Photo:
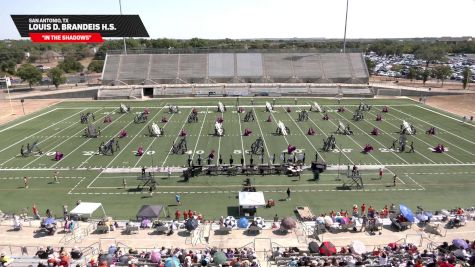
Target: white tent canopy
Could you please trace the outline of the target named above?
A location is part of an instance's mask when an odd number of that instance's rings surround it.
[[[81,203],[72,210],[71,210],[70,214],[75,215],[81,216],[86,215],[90,217],[91,217],[93,212],[95,211],[100,207],[101,207],[105,217],[106,214],[105,211],[101,203],[83,202],[81,202]]]
[[[239,192],[239,204],[242,208],[246,208],[261,207],[266,205],[266,204],[263,192]]]

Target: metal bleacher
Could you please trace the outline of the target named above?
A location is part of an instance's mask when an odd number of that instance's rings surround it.
[[[222,53],[205,54],[107,54],[102,77],[103,84],[108,85],[120,81],[120,84],[189,84],[212,83],[343,83],[364,84],[368,82],[368,74],[362,54],[355,53]]]

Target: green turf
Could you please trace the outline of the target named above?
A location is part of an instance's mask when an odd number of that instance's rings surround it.
[[[119,101],[85,101],[63,102],[15,121],[0,126],[0,209],[6,212],[19,212],[35,203],[43,210],[49,208],[60,214],[63,203],[73,207],[77,200],[102,202],[109,214],[121,218],[132,218],[140,205],[151,203],[167,205],[171,213],[175,211],[174,198],[177,193],[182,195],[183,205],[180,209],[200,210],[207,218],[217,218],[222,215],[237,213],[237,194],[245,178],[249,178],[266,197],[278,200],[275,208],[259,210],[259,214],[267,217],[291,214],[296,206],[309,205],[315,213],[351,208],[352,204],[366,203],[381,208],[386,204],[402,202],[414,208],[419,204],[428,209],[451,208],[457,206],[472,206],[471,192],[475,189],[475,129],[473,124],[462,124],[457,117],[445,112],[420,105],[410,100],[365,100],[374,108],[365,114],[365,120],[357,122],[352,120],[353,111],[360,100],[342,100],[341,106],[345,106],[348,111],[341,113],[334,112],[338,106],[334,99],[299,98],[296,106],[293,98],[278,98],[276,112],[267,113],[263,106],[266,101],[272,102],[272,98],[256,98],[251,108],[251,98],[240,98],[240,103],[248,111],[252,109],[256,115],[257,122],[243,122],[244,114],[235,113],[236,98],[200,98],[196,99],[165,99],[146,101],[129,101],[133,114],[118,114]],[[248,164],[251,155],[244,153],[259,135],[264,137],[266,149],[264,163],[275,153],[278,163],[280,154],[290,143],[306,154],[307,164],[314,158],[316,151],[329,165],[346,164],[382,165],[389,166],[382,180],[377,179],[377,170],[363,170],[364,190],[338,190],[346,178],[335,171],[326,171],[316,183],[308,171],[300,178],[281,176],[217,176],[193,178],[190,182],[184,182],[179,173],[173,173],[169,180],[166,174],[157,174],[159,187],[152,197],[138,189],[137,173],[103,173],[101,169],[131,168],[145,166],[185,166],[188,155],[169,155],[170,148],[182,128],[186,129],[189,153],[195,161],[200,153],[203,159],[214,149],[227,163],[231,154],[237,164],[242,155]],[[397,153],[387,149],[398,136],[399,125],[404,118],[418,129],[418,134],[408,138],[415,143],[416,153]],[[354,132],[353,136],[336,136],[339,151],[325,152],[321,151],[324,138],[336,130],[338,121],[348,124]],[[121,150],[111,156],[95,155],[100,142],[117,136],[121,129],[128,131],[128,137],[120,139]],[[97,120],[93,123],[101,128],[101,136],[95,140],[82,137],[85,125],[79,123],[79,113],[94,112]],[[307,109],[314,100],[329,111],[330,121],[321,120],[322,114],[311,112],[309,121],[297,123],[298,110]],[[39,146],[44,152],[42,156],[19,157],[20,146],[39,140]],[[165,130],[165,135],[157,138],[149,137],[147,128],[154,121]],[[133,122],[134,113],[142,110],[149,107],[151,113],[146,123],[137,124]],[[224,116],[225,137],[213,137],[215,119]],[[279,120],[291,129],[291,134],[285,137],[274,135]],[[190,124],[185,121],[194,105],[199,111],[199,122]],[[429,149],[440,143],[450,149],[444,154],[434,153]],[[178,114],[168,114],[167,104],[183,105]],[[389,107],[389,113],[384,113],[381,123],[374,120],[384,104]],[[221,115],[215,110],[219,100],[228,106],[228,111]],[[376,150],[369,154],[362,153],[362,146],[370,143]],[[52,155],[56,151],[64,152],[65,158],[57,163]],[[423,133],[432,125],[438,129],[434,137]],[[142,145],[147,154],[139,158],[133,154]],[[291,201],[283,201],[288,186],[293,191]],[[60,173],[60,184],[53,183],[53,172],[57,169]],[[109,124],[102,123],[105,115],[111,115],[114,121]],[[375,126],[382,132],[379,136],[368,135]],[[23,176],[30,176],[28,189],[23,188]],[[254,131],[250,137],[241,136],[246,127]],[[392,186],[392,173],[398,174],[397,187]],[[309,127],[316,130],[316,136],[305,135]],[[170,120],[167,124],[159,122],[164,116]],[[291,107],[292,113],[285,112],[287,105]],[[270,114],[273,122],[265,122]],[[127,186],[123,188],[124,178]]]

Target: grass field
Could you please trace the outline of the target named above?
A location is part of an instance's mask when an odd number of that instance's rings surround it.
[[[132,218],[142,204],[166,204],[173,213],[175,193],[182,194],[182,209],[198,210],[209,218],[217,218],[224,214],[237,214],[237,195],[246,176],[202,176],[185,183],[177,171],[169,179],[165,172],[155,173],[159,186],[151,198],[146,190],[138,191],[137,171],[130,172],[126,169],[154,166],[166,168],[186,165],[189,154],[195,161],[200,153],[204,159],[213,150],[227,162],[232,154],[236,164],[243,157],[248,164],[250,156],[246,152],[259,135],[264,138],[265,150],[264,163],[275,153],[278,163],[280,154],[290,144],[295,145],[300,153],[305,153],[308,165],[317,153],[333,170],[338,165],[356,164],[365,166],[361,171],[365,186],[363,190],[337,190],[347,178],[334,170],[326,171],[316,183],[311,172],[305,172],[300,179],[286,176],[249,176],[259,191],[264,191],[266,199],[283,200],[287,186],[293,191],[291,201],[278,201],[275,208],[258,210],[259,215],[270,217],[276,213],[280,216],[292,214],[295,206],[310,206],[315,213],[351,208],[352,204],[366,203],[380,208],[389,203],[404,203],[413,207],[421,205],[428,209],[452,208],[456,206],[472,206],[475,186],[475,124],[461,123],[459,118],[445,112],[421,105],[407,99],[389,100],[365,100],[367,104],[373,105],[371,111],[365,113],[365,120],[356,122],[352,120],[353,111],[361,100],[342,99],[341,105],[348,111],[341,113],[335,112],[338,106],[334,99],[299,98],[296,106],[294,99],[277,98],[275,112],[265,112],[264,103],[273,99],[255,98],[253,106],[249,97],[239,99],[246,112],[252,109],[256,116],[256,122],[243,122],[244,115],[236,112],[237,98],[201,98],[197,99],[165,99],[125,103],[131,106],[132,113],[122,114],[118,112],[119,101],[63,102],[0,127],[0,209],[6,212],[19,212],[35,203],[42,211],[49,207],[59,215],[63,204],[73,207],[77,200],[102,202],[109,214],[121,218]],[[408,137],[415,145],[416,153],[396,152],[388,148],[399,135],[398,130],[403,119],[411,123],[418,129],[418,135]],[[321,151],[324,139],[336,130],[338,121],[349,124],[355,134],[351,136],[336,136],[337,150],[329,152]],[[102,128],[100,137],[89,139],[83,136],[86,125],[80,123],[79,113],[94,112],[96,119],[93,124]],[[117,136],[121,129],[126,129],[128,136],[119,140],[120,150],[110,156],[96,154],[99,144]],[[329,111],[330,120],[324,121],[321,113],[311,112],[307,122],[297,122],[298,112],[309,107],[314,100]],[[173,155],[169,153],[172,144],[178,140],[181,129],[186,129],[189,152],[184,155]],[[20,157],[20,146],[36,141],[44,154],[27,157]],[[214,122],[219,115],[224,118],[225,137],[214,137]],[[148,136],[148,125],[157,122],[166,134],[156,138]],[[147,107],[151,112],[146,123],[133,123],[133,116]],[[292,132],[287,136],[276,136],[277,121],[282,121]],[[187,124],[187,118],[194,106],[199,110],[199,122]],[[440,154],[430,150],[438,144],[444,144],[448,151]],[[168,104],[180,105],[180,113],[168,114]],[[219,100],[227,106],[227,113],[218,113],[216,107]],[[366,155],[361,151],[365,144],[371,144],[376,150]],[[389,113],[382,113],[383,121],[374,120],[384,106],[389,106]],[[431,126],[437,127],[437,135],[430,136],[423,133]],[[61,151],[66,156],[60,161],[53,161],[55,151]],[[378,180],[378,166],[385,166],[386,170],[382,179]],[[54,171],[59,171],[60,184],[53,183]],[[134,155],[140,145],[146,153],[141,157]],[[23,187],[23,176],[29,176],[29,189]],[[248,138],[242,135],[246,127],[254,131]],[[392,186],[392,174],[398,174],[397,187]],[[306,136],[308,128],[316,129],[316,136]],[[375,126],[382,132],[374,137],[370,133]],[[103,123],[103,118],[109,114],[113,123]],[[167,123],[160,123],[163,116],[169,118]],[[266,122],[268,116],[272,116],[272,122]],[[124,178],[128,188],[122,187]],[[293,112],[285,112],[288,106]],[[254,156],[255,163],[260,160]]]

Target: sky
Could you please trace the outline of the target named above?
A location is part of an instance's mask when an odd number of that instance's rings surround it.
[[[123,14],[139,14],[151,38],[167,38],[188,39],[193,37],[215,39],[227,38],[240,39],[269,38],[343,38],[346,0],[171,0],[122,0]],[[475,36],[475,0],[349,0],[347,38],[405,38],[416,37]],[[119,14],[118,0],[3,0],[0,12],[0,39],[19,39],[20,37],[11,19],[10,14]]]

